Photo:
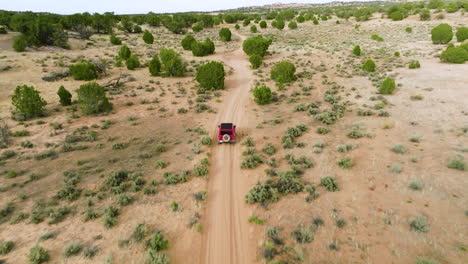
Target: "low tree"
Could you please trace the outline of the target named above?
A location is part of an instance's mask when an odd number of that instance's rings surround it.
[[[432,29],[431,31],[431,35],[432,41],[434,44],[445,44],[451,41],[453,37],[452,27],[448,24],[444,23],[440,24]]]
[[[70,73],[76,81],[77,80],[83,80],[87,81],[96,79],[98,76],[96,65],[92,63],[88,62],[84,62],[76,64],[70,66],[69,69]]]
[[[25,36],[21,35],[15,38],[14,37],[13,45],[13,49],[17,52],[21,52],[25,51],[25,50],[27,46],[27,41]]]
[[[207,38],[204,42],[198,42],[196,41],[192,43],[192,48],[191,46],[192,53],[194,56],[198,56],[198,57],[202,56],[206,56],[214,53],[215,48],[214,43],[210,40],[212,39]]]
[[[297,29],[297,27],[298,27],[296,22],[295,21],[291,21],[290,23],[289,21],[288,28],[291,29]]]
[[[63,106],[67,106],[71,105],[72,101],[72,95],[69,91],[65,89],[63,85],[58,89],[57,96],[58,94],[59,98],[60,104]]]
[[[203,24],[201,23],[196,23],[192,28],[193,31],[195,32],[199,32],[203,30]]]
[[[160,74],[161,68],[161,64],[158,56],[156,54],[149,63],[148,65],[149,71],[152,77],[153,76],[158,76]]]
[[[468,39],[468,27],[466,27],[462,26],[457,29],[456,38],[457,36],[457,41],[459,42],[463,42],[463,41]]]
[[[130,57],[131,53],[130,48],[129,50],[128,46],[124,45],[120,48],[119,55],[119,57],[124,60],[128,59]]]
[[[141,27],[138,25],[134,25],[133,29],[133,33],[142,33],[143,32]]]
[[[379,90],[380,93],[383,94],[392,94],[396,86],[395,83],[394,79],[390,78],[392,77],[387,77],[383,82]]]
[[[466,50],[462,47],[460,46],[454,47],[456,46],[449,46],[440,56],[441,61],[451,63],[463,64],[464,62],[468,60],[468,50]]]
[[[352,53],[356,56],[360,56],[361,54],[361,50],[359,45],[356,45],[353,49]]]
[[[256,69],[260,67],[263,62],[263,58],[259,55],[258,54],[254,54],[249,57],[249,62],[251,63],[251,67],[254,69]]]
[[[262,22],[261,20],[259,24],[260,28],[264,29],[267,28],[267,24],[266,21],[262,20]]]
[[[178,53],[172,49],[163,49],[160,51],[161,69],[164,73],[165,76],[181,77],[185,75],[186,70],[186,66],[185,64]]]
[[[241,29],[240,28],[240,27],[237,23],[235,26],[236,31],[237,30]]]
[[[14,92],[12,99],[12,104],[15,108],[16,111],[24,117],[24,119],[28,119],[36,117],[42,116],[44,112],[44,108],[47,103],[40,95],[38,91],[32,86],[23,85],[21,86],[17,86]]]
[[[231,41],[232,34],[230,30],[227,28],[221,28],[219,32],[219,36],[222,41]]]
[[[111,44],[116,45],[121,45],[122,43],[121,39],[117,37],[113,34],[110,36],[110,40]]]
[[[269,104],[271,101],[273,97],[273,95],[270,88],[266,86],[260,86],[253,89],[254,100],[257,104],[262,105]]]
[[[126,63],[127,69],[132,70],[133,70],[139,67],[140,65],[140,63],[138,57],[136,55],[132,54],[126,61]]]
[[[273,80],[281,84],[288,83],[292,82],[292,81],[296,80],[295,71],[296,70],[295,65],[288,61],[281,61],[276,64],[273,67],[270,74],[272,80]]]
[[[315,17],[313,20],[313,24],[316,25],[320,24],[319,23],[319,22]]]
[[[191,34],[188,34],[182,39],[181,44],[184,50],[191,50],[192,44],[197,41],[196,40]]]
[[[251,37],[243,41],[243,49],[246,54],[250,56],[254,54],[256,54],[262,57],[264,57],[268,49],[272,42],[272,40],[271,39],[267,39],[260,35],[252,37]]]
[[[428,9],[424,9],[420,11],[419,16],[421,21],[427,21],[431,20],[431,15],[429,10]]]
[[[108,112],[112,110],[112,105],[106,97],[104,88],[94,82],[81,85],[79,89],[76,91],[78,96],[78,102],[83,113],[87,115],[95,114],[103,112]]]
[[[147,30],[145,30],[143,35],[143,39],[146,44],[153,44],[154,42],[154,38],[152,34],[152,33]]]
[[[371,59],[367,59],[369,60],[366,60],[364,64],[362,66],[362,70],[369,72],[375,72],[376,65],[374,61]]]
[[[198,69],[196,75],[196,79],[200,85],[204,89],[211,90],[224,89],[224,85],[225,73],[223,63],[213,61],[202,65]]]
[[[285,21],[281,19],[277,20],[279,19],[276,20],[276,24],[275,29],[276,27],[279,31],[280,30],[284,29],[285,25]]]

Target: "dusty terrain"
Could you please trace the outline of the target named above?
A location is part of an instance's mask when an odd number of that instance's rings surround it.
[[[62,222],[49,224],[50,217],[35,225],[29,218],[13,223],[13,216],[0,225],[0,240],[13,240],[16,244],[12,252],[0,258],[8,263],[27,263],[28,250],[37,243],[51,252],[51,263],[144,263],[147,257],[144,244],[132,240],[132,234],[137,225],[143,223],[152,231],[161,230],[169,241],[168,254],[172,263],[265,263],[262,254],[267,238],[265,234],[268,227],[277,227],[286,249],[283,257],[305,263],[414,263],[419,257],[452,264],[467,263],[467,172],[448,168],[447,163],[456,154],[468,159],[468,65],[442,64],[438,56],[444,47],[431,44],[429,29],[443,21],[455,27],[468,24],[468,16],[456,12],[441,20],[422,22],[413,17],[397,22],[381,19],[379,14],[367,22],[344,21],[336,25],[336,18],[314,25],[310,22],[300,23],[297,30],[259,29],[259,34],[274,38],[264,64],[259,70],[252,70],[241,47],[242,40],[252,35],[247,26],[236,31],[232,25],[225,25],[235,32],[233,41],[226,43],[219,41],[218,26],[193,34],[199,41],[210,36],[216,43],[216,54],[198,59],[180,47],[181,36],[173,34],[163,28],[149,28],[157,39],[154,45],[145,45],[140,34],[118,34],[144,64],[163,47],[171,47],[180,52],[191,70],[186,78],[150,77],[147,68],[130,71],[123,67],[112,67],[96,82],[104,84],[123,73],[131,74],[131,80],[117,90],[108,91],[115,109],[107,116],[85,116],[59,105],[56,91],[62,84],[73,93],[83,82],[67,78],[54,82],[45,82],[41,78],[70,64],[78,58],[113,60],[120,47],[109,44],[108,35],[94,35],[90,41],[71,40],[72,49],[43,48],[15,54],[10,48],[14,34],[0,36],[0,68],[11,66],[10,70],[0,73],[0,115],[12,131],[27,130],[30,136],[12,137],[11,149],[17,154],[0,165],[0,207],[11,201],[15,204],[14,215],[23,212],[30,215],[41,198],[52,208],[65,205],[72,210]],[[319,196],[307,203],[307,191],[280,197],[279,201],[264,206],[246,204],[245,196],[251,187],[270,178],[264,171],[270,167],[266,161],[275,158],[281,171],[289,169],[286,154],[308,157],[315,165],[301,175],[306,183],[316,186]],[[119,170],[142,173],[146,183],[156,193],[128,192],[135,200],[127,206],[121,206],[117,225],[109,229],[104,227],[102,216],[106,207],[117,202],[117,196],[99,189],[110,172]],[[193,77],[196,65],[209,60],[223,61],[226,71],[225,90],[212,93],[206,100],[209,109],[197,113],[196,83]],[[11,120],[11,96],[15,87],[22,84],[34,85],[48,102],[46,117],[24,122]],[[329,107],[324,98],[330,89],[336,90],[336,97],[349,103],[345,115],[333,125],[324,125],[296,106],[319,102],[325,108]],[[78,186],[85,190],[77,201],[56,201],[52,198],[63,185],[63,172],[77,170],[82,178]],[[288,60],[295,63],[299,79],[280,90],[269,77],[271,67],[279,60]],[[247,147],[240,143],[252,137],[257,154],[269,142],[278,150],[255,169],[240,169]],[[204,177],[190,176],[187,182],[171,185],[164,185],[163,173],[194,169],[204,157],[209,159],[209,174]],[[98,141],[77,143],[87,148],[70,152],[60,151],[65,137],[83,126],[98,132]],[[221,122],[233,122],[238,125],[240,140],[236,145],[216,145],[216,125]],[[80,256],[65,258],[62,253],[65,246],[74,241],[99,247],[99,253],[91,260]],[[255,105],[251,89],[260,84],[266,84],[276,93],[277,101],[265,106]],[[284,150],[281,140],[287,128],[305,124],[309,129],[296,139],[299,147]],[[324,225],[317,228],[310,243],[297,243],[291,233],[296,229],[310,226],[319,217]],[[386,75],[394,76],[398,86],[393,95],[379,97],[376,86]],[[430,228],[425,234],[412,231],[409,223],[414,216],[426,216]],[[330,192],[320,185],[320,178],[334,176],[340,191]],[[374,58],[378,71],[369,75],[359,69],[365,58]],[[58,157],[37,160],[33,157],[49,149],[56,149]],[[347,133],[356,128],[369,134],[359,139],[348,138]],[[86,208],[94,209],[101,217],[84,222]],[[344,169],[336,164],[346,156],[354,162],[353,168]],[[354,149],[346,153],[337,151],[338,145],[353,144]],[[421,62],[421,69],[408,69],[408,62],[415,59]],[[351,50],[358,43],[363,51],[361,57],[352,56]],[[206,201],[195,200],[193,193],[206,191]],[[38,239],[46,232],[57,232],[57,237],[45,240]],[[405,153],[396,153],[391,150],[397,144],[405,145]],[[208,136],[214,141],[211,146],[201,145],[201,139]],[[423,184],[420,191],[408,187],[414,180]],[[316,127],[328,127],[330,132],[322,135],[316,132]],[[23,148],[20,144],[28,139],[34,144],[34,148]],[[373,41],[369,36],[376,33],[383,37],[383,42]],[[262,225],[248,222],[252,216],[265,221]],[[358,109],[371,110],[373,115],[358,115]],[[158,161],[167,162],[166,168],[156,167]],[[18,172],[17,177],[7,177],[7,171]],[[61,123],[63,128],[55,129],[49,123]],[[31,174],[40,175],[38,180],[28,181]],[[114,148],[115,143],[124,143],[124,149]],[[171,208],[172,201],[180,206],[175,212]],[[412,33],[404,32],[407,26],[414,28]],[[188,109],[187,113],[177,113],[180,108]],[[379,111],[387,112],[386,116],[378,116]],[[393,55],[396,50],[402,54],[398,57]]]

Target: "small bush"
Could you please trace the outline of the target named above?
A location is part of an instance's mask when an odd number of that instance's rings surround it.
[[[356,56],[360,56],[361,54],[361,50],[359,45],[356,45],[353,49],[352,53]]]
[[[411,33],[412,32],[412,28],[410,27],[406,27],[405,30],[407,33]]]
[[[448,164],[447,167],[449,168],[458,170],[463,171],[467,171],[468,169],[468,165],[464,160],[463,156],[459,155],[456,155],[450,159]]]
[[[254,25],[253,24],[250,28],[250,32],[253,33],[257,33],[257,27]]]
[[[15,243],[12,241],[2,241],[4,242],[0,242],[0,255],[5,255],[12,251],[15,246]]]
[[[153,44],[154,42],[154,37],[151,32],[150,32],[147,30],[145,30],[143,34],[143,39],[146,44]]]
[[[336,219],[335,223],[337,227],[342,228],[346,225],[346,221],[344,219],[340,218],[338,219]]]
[[[414,69],[422,67],[420,66],[420,62],[416,60],[412,60],[409,65],[409,69]]]
[[[421,21],[427,21],[431,20],[431,17],[430,10],[426,9],[424,9],[420,11],[419,16]]]
[[[426,217],[424,216],[416,216],[410,220],[410,230],[413,231],[423,233],[427,233],[429,230],[429,225]]]
[[[37,245],[30,249],[30,251],[28,257],[30,263],[33,264],[39,264],[47,262],[50,258],[49,251],[43,248],[38,245]]]
[[[254,54],[256,54],[262,57],[264,57],[268,49],[272,42],[272,40],[270,39],[263,38],[263,36],[259,35],[257,36],[251,37],[247,39],[243,42],[243,49],[246,54],[250,56]]]
[[[88,62],[84,62],[82,63],[74,64],[69,67],[70,73],[76,81],[77,80],[83,80],[87,81],[96,79],[98,76],[96,65],[92,63]]]
[[[440,59],[445,62],[452,63],[462,64],[466,61],[468,60],[468,51],[461,47],[462,46],[455,47],[451,47],[449,46],[446,50],[441,53]]]
[[[251,188],[246,196],[246,202],[250,204],[256,203],[260,203],[263,204],[267,202],[274,202],[278,201],[278,197],[277,190],[268,185],[259,183],[256,184],[256,185]]]
[[[395,86],[395,81],[391,77],[387,77],[383,82],[379,90],[379,93],[384,94],[392,94],[394,90],[396,85]]]
[[[121,45],[122,43],[121,39],[112,34],[110,37],[110,40],[111,44],[116,45]]]
[[[165,76],[176,77],[183,77],[186,71],[186,66],[177,52],[172,49],[163,49],[160,51],[161,69],[164,72]]]
[[[219,32],[219,36],[222,41],[231,41],[232,34],[230,30],[227,28],[221,28]]]
[[[292,82],[292,81],[296,80],[295,72],[296,70],[295,65],[288,61],[282,61],[277,63],[273,67],[270,74],[271,79],[281,84],[288,83]]]
[[[105,89],[95,82],[81,85],[79,89],[76,91],[78,95],[78,102],[84,114],[88,115],[103,112],[109,112],[112,108],[112,104],[108,100],[105,94]]]
[[[211,90],[224,89],[224,85],[225,73],[223,64],[219,62],[212,61],[204,64],[198,68],[196,75],[196,79],[200,85],[204,89]]]
[[[264,162],[263,157],[259,155],[255,154],[245,158],[243,162],[241,164],[241,168],[244,169],[251,169],[256,168],[261,164]]]
[[[44,108],[47,103],[39,94],[39,92],[32,86],[22,85],[24,86],[17,86],[14,92],[12,99],[12,104],[15,108],[17,112],[21,113],[25,119],[42,116],[44,112]]]
[[[413,181],[407,186],[411,189],[415,191],[419,191],[423,189],[423,183],[421,181],[417,180],[415,181]]]
[[[162,232],[158,231],[151,237],[151,238],[146,241],[146,246],[151,250],[153,250],[157,252],[168,249],[169,247],[169,241],[166,239],[165,238]]]
[[[82,251],[83,247],[80,242],[72,242],[66,246],[63,251],[63,255],[66,257],[76,256],[77,255]]]
[[[313,230],[309,227],[304,227],[306,228],[298,228],[292,231],[292,233],[291,233],[297,243],[303,244],[304,243],[308,243],[312,242],[313,238],[314,238],[313,234]]]
[[[129,47],[125,45],[120,48],[118,56],[123,60],[127,60],[131,55],[132,54],[129,48],[127,48]]]
[[[329,191],[334,192],[339,190],[339,188],[338,184],[334,178],[329,176],[325,177],[320,180],[320,185],[325,187],[327,191]]]
[[[415,263],[416,264],[439,264],[439,262],[423,258],[419,258]]]
[[[126,61],[126,63],[127,69],[132,70],[133,70],[139,67],[140,65],[140,63],[138,57],[136,55],[132,54]]]
[[[255,69],[259,68],[262,64],[263,63],[263,59],[260,55],[254,54],[249,57],[249,61],[251,65],[252,68]]]
[[[14,37],[13,48],[16,52],[21,52],[25,51],[25,50],[27,46],[27,41],[25,36],[22,35],[15,38]]]
[[[449,25],[445,23],[441,24],[440,24],[432,29],[431,31],[431,35],[432,41],[434,44],[445,44],[451,41],[453,37],[452,27]]]
[[[184,50],[191,50],[192,44],[197,41],[196,40],[192,35],[188,34],[182,39],[181,44]]]
[[[254,100],[257,104],[262,105],[269,104],[273,98],[273,95],[270,88],[266,86],[260,86],[253,89]]]
[[[260,28],[265,29],[263,28],[267,28],[267,24],[266,21],[262,20],[262,22],[261,20],[259,24]]]
[[[273,144],[269,143],[261,150],[265,153],[269,155],[272,155],[276,153],[276,148]]]
[[[148,66],[149,71],[152,77],[153,76],[158,76],[160,74],[161,68],[161,63],[158,56],[156,54],[149,63]]]
[[[349,169],[353,167],[354,167],[354,163],[351,158],[345,158],[341,159],[338,163],[339,167],[343,168],[344,169]]]
[[[374,35],[371,35],[371,39],[372,39],[376,41],[381,42],[385,40],[380,36],[376,34],[372,34]]]
[[[121,211],[117,208],[113,206],[110,206],[106,208],[104,214],[104,225],[106,228],[110,228],[116,225],[117,223],[117,217],[119,216],[120,212]]]
[[[372,59],[368,59],[362,66],[362,70],[369,72],[375,72],[376,65],[374,61]]]
[[[291,29],[297,29],[298,26],[297,23],[298,22],[292,21],[288,23],[288,28]]]
[[[149,264],[169,264],[169,258],[166,254],[160,253],[154,250],[149,250],[148,252]]]
[[[456,37],[458,42],[463,42],[463,41],[468,39],[468,27],[466,27],[462,26],[457,29]]]
[[[403,154],[407,152],[407,148],[404,146],[400,144],[396,144],[398,145],[393,146],[391,150],[395,153],[399,154]]]
[[[90,259],[94,257],[99,251],[100,250],[98,246],[92,245],[88,245],[83,248],[83,253],[84,257]]]
[[[69,91],[64,88],[64,86],[60,86],[59,90],[58,90],[57,94],[59,97],[60,104],[63,106],[66,106],[71,105],[72,101],[72,95]]]

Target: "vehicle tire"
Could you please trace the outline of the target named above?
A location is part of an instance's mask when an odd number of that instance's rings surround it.
[[[230,136],[228,134],[224,134],[222,137],[223,141],[225,142],[229,142],[230,140]]]

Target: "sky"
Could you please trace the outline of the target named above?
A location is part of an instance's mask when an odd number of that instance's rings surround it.
[[[95,13],[114,12],[117,14],[136,14],[147,13],[151,11],[157,13],[167,13],[197,11],[209,11],[229,9],[241,7],[280,3],[320,3],[331,2],[334,0],[0,0],[0,10],[19,11],[23,11],[46,12],[62,14],[69,14],[86,12]],[[349,0],[340,0],[344,2],[352,2]]]

